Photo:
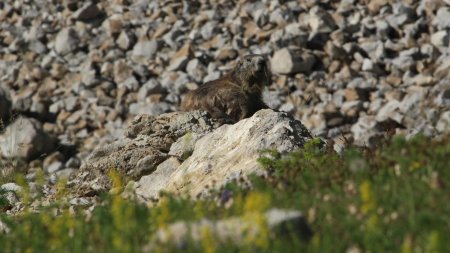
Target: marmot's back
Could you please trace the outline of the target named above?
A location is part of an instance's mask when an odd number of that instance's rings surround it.
[[[244,118],[250,117],[257,111],[261,109],[268,108],[262,100],[261,95],[263,87],[271,83],[271,76],[264,57],[259,55],[251,55],[245,57],[238,62],[232,72],[219,79],[205,83],[197,89],[187,93],[181,104],[181,110],[185,111],[196,110],[208,111],[212,117],[226,119],[236,122]]]

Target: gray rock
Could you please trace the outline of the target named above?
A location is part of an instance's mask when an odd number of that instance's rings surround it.
[[[143,40],[136,43],[133,48],[132,55],[133,57],[138,58],[142,57],[145,58],[151,58],[155,56],[159,48],[159,44],[158,41],[154,40]]]
[[[355,124],[351,126],[351,131],[353,134],[355,142],[356,145],[367,146],[371,146],[375,144],[376,140],[379,136],[379,135],[375,128],[377,123],[377,122],[373,116],[360,116]]]
[[[450,111],[445,111],[447,112],[442,113],[439,120],[436,125],[436,129],[441,133],[447,134],[450,133]]]
[[[140,85],[137,79],[132,75],[122,82],[118,84],[118,88],[122,88],[128,91],[130,91],[135,92],[139,90],[140,86]]]
[[[69,201],[70,205],[75,206],[88,206],[92,204],[88,199],[84,198],[74,198]]]
[[[171,30],[162,37],[163,41],[168,45],[174,50],[178,49],[180,43],[179,42],[185,35],[185,34],[182,30],[177,28],[178,27],[173,27]]]
[[[363,108],[363,104],[362,101],[356,100],[352,101],[347,101],[344,103],[342,105],[340,109],[341,112],[348,117],[355,117],[359,116],[359,110],[360,112]]]
[[[69,27],[61,30],[57,35],[55,40],[55,44],[54,46],[57,53],[64,55],[71,53],[73,53],[79,46],[79,42],[80,42],[78,34],[75,29]]]
[[[56,171],[54,175],[55,175],[57,180],[60,179],[68,179],[78,170],[71,168],[67,168],[63,169]]]
[[[170,248],[180,249],[184,248],[186,244],[191,243],[200,246],[205,238],[202,231],[207,231],[219,243],[241,246],[246,243],[246,238],[257,238],[264,233],[269,232],[274,238],[281,239],[285,236],[292,235],[299,241],[309,241],[312,237],[313,233],[306,219],[301,212],[295,210],[271,209],[264,213],[255,213],[251,215],[251,218],[247,217],[233,217],[216,221],[205,219],[195,222],[179,221],[175,223],[169,224],[167,228],[156,231],[148,246],[149,252],[157,245],[165,245]],[[263,227],[256,220],[262,219]]]
[[[450,15],[450,8],[448,7],[443,6],[437,11],[435,20],[433,22],[439,29],[443,29],[450,28],[450,19],[448,18]]]
[[[450,67],[450,57],[448,56],[444,56],[444,55],[438,59],[438,66],[433,75],[435,77],[439,79],[443,79],[449,77],[450,77],[450,73],[448,70]]]
[[[140,87],[138,94],[138,100],[142,102],[144,102],[148,96],[154,94],[158,94],[162,92],[162,88],[161,84],[155,79],[154,78],[150,79]]]
[[[6,183],[1,185],[0,188],[1,190],[6,191],[18,193],[22,191],[22,187],[15,183],[11,183],[13,182],[9,183]]]
[[[72,96],[65,98],[64,101],[65,110],[69,112],[73,112],[76,108],[78,104],[78,98],[74,96]]]
[[[131,31],[127,30],[122,30],[122,31],[116,41],[116,42],[121,49],[126,50],[131,49],[129,48],[133,47],[136,42],[136,36]]]
[[[178,57],[172,60],[170,64],[167,69],[169,71],[174,71],[183,70],[189,61],[189,57],[187,56],[180,56],[182,57]]]
[[[79,168],[81,164],[81,162],[79,158],[75,157],[71,157],[65,164],[65,167],[68,168]]]
[[[272,72],[280,74],[290,74],[310,71],[315,62],[315,57],[308,53],[304,52],[305,53],[294,52],[288,49],[289,48],[285,48],[275,52],[271,60]]]
[[[50,174],[54,173],[64,168],[64,164],[63,163],[59,161],[56,161],[52,163],[46,168],[44,169]]]
[[[210,81],[215,80],[221,77],[221,73],[217,71],[212,71],[214,72],[209,72],[208,75],[206,75],[203,79],[203,83],[209,82]]]
[[[252,16],[255,23],[260,27],[262,27],[266,25],[269,21],[268,11],[264,8],[264,3],[260,2],[255,2],[257,3],[250,3],[246,5],[246,11]]]
[[[436,60],[441,54],[438,49],[437,49],[433,46],[430,44],[423,44],[420,49],[421,54],[423,54],[427,56],[431,60]]]
[[[295,110],[295,108],[294,104],[293,104],[289,102],[287,103],[286,103],[280,106],[279,109],[279,110],[284,112],[291,113]]]
[[[152,115],[156,116],[167,112],[170,111],[170,107],[167,103],[161,102],[159,103],[134,103],[130,104],[129,111],[130,114],[133,115],[145,114]]]
[[[132,70],[128,65],[126,60],[122,59],[121,59],[114,62],[114,66],[113,70],[114,80],[116,83],[121,83],[132,77]]]
[[[371,72],[375,74],[383,74],[383,71],[377,64],[366,58],[367,59],[364,59],[362,67],[362,70],[365,71]]]
[[[34,119],[22,117],[18,117],[14,122],[7,127],[5,131],[0,137],[0,148],[1,154],[5,157],[15,157],[29,161],[40,156],[51,152],[54,148],[55,140],[43,131],[41,123]]]
[[[176,94],[172,93],[169,94],[164,98],[164,102],[165,101],[171,104],[180,104],[181,100],[180,101],[180,96]]]
[[[149,175],[144,176],[139,180],[138,185],[136,189],[136,194],[145,201],[154,200],[159,199],[159,194],[164,188],[170,180],[170,175],[181,165],[177,158],[171,157],[158,165],[155,171]]]
[[[57,114],[64,108],[64,101],[60,100],[50,105],[49,110],[50,113]]]
[[[95,69],[90,64],[82,68],[82,77],[81,79],[82,83],[88,87],[92,87],[96,85],[100,82],[99,78],[97,78],[97,74]]]
[[[448,31],[444,30],[441,30],[431,35],[431,44],[432,44],[437,47],[448,47],[449,45],[449,35]],[[450,15],[450,12],[449,13]]]
[[[186,71],[190,77],[191,76],[194,80],[195,82],[200,83],[202,82],[207,73],[207,70],[205,66],[197,59],[193,59],[188,62],[186,67]]]
[[[400,55],[400,56],[395,58],[392,62],[393,65],[397,68],[402,71],[406,71],[416,64],[416,61],[410,56],[406,56]]]
[[[270,39],[271,42],[275,44],[280,48],[287,47],[290,45],[295,45],[299,47],[305,47],[308,39],[308,33],[302,29],[302,27],[297,23],[291,23],[293,24],[289,24],[282,30],[277,30],[271,34]]]
[[[30,50],[38,54],[44,54],[48,52],[48,50],[45,44],[38,40],[32,40],[28,45]]]
[[[328,41],[328,42],[325,47],[325,51],[331,59],[336,60],[345,60],[348,56],[345,50],[340,47],[336,45],[332,41]]]
[[[102,15],[103,14],[99,9],[95,3],[88,1],[90,2],[87,2],[72,15],[74,19],[81,21],[88,21],[96,18]]]
[[[204,136],[195,143],[195,147],[191,156],[181,164],[181,166],[170,176],[170,180],[165,189],[166,191],[177,192],[181,193],[187,191],[188,194],[194,197],[201,195],[207,194],[207,187],[219,187],[234,179],[253,173],[263,173],[256,159],[260,156],[259,150],[276,149],[280,152],[284,153],[302,147],[304,143],[312,138],[308,130],[299,122],[289,117],[284,113],[275,112],[271,110],[260,110],[250,118],[242,120],[233,125],[224,125],[217,129],[211,133]]]
[[[75,178],[70,183],[73,187],[74,193],[79,196],[109,190],[111,186],[107,172],[111,169],[115,169],[135,180],[154,171],[158,165],[168,158],[168,152],[173,142],[188,132],[199,133],[203,133],[208,132],[220,125],[220,123],[210,118],[208,114],[204,112],[195,111],[186,113],[172,113],[155,116],[145,115],[138,116],[131,123],[127,130],[125,135],[128,139],[120,139],[108,145],[100,146],[90,155],[86,161],[77,172]]]
[[[377,36],[381,38],[385,38],[389,36],[394,30],[389,23],[384,19],[380,19],[382,20],[377,20],[376,22]]]
[[[192,154],[196,141],[203,135],[192,133],[187,133],[172,144],[170,148],[169,155],[177,157],[180,160],[184,160]]]
[[[450,108],[450,89],[445,89],[447,90],[442,91],[435,100],[435,103],[440,106],[444,106],[448,108]]]
[[[402,117],[402,116],[399,112],[400,104],[401,103],[396,100],[392,100],[388,102],[382,107],[381,107],[377,114],[376,119],[379,122],[386,121],[384,120],[390,119],[394,120],[399,123],[401,123]]]
[[[417,109],[420,105],[420,101],[424,101],[423,100],[426,96],[428,92],[427,89],[421,87],[413,86],[408,89],[408,93],[405,96],[402,101],[399,105],[399,109],[404,113],[410,113],[415,111],[417,114],[417,110],[414,109]]]
[[[322,32],[328,33],[336,29],[337,27],[335,22],[332,16],[327,11],[316,6],[316,7],[311,8],[309,15],[308,25],[309,25],[313,33]]]
[[[436,123],[439,118],[439,113],[437,109],[435,108],[429,108],[425,110],[426,118],[429,122],[434,123],[432,124]]]
[[[359,46],[368,54],[371,59],[375,61],[379,61],[384,60],[384,59],[386,55],[385,48],[384,44],[380,41],[366,41],[368,42],[361,43]]]
[[[408,70],[404,75],[403,78],[403,82],[408,85],[413,86],[428,86],[432,85],[437,81],[433,77],[429,75],[419,74],[412,76],[410,76],[414,74]]]
[[[269,22],[275,24],[280,25],[280,26],[291,22],[294,18],[292,12],[287,8],[277,8],[270,12],[269,18]]]
[[[187,90],[187,84],[191,81],[190,76],[185,73],[180,71],[178,72],[169,72],[168,74],[164,75],[162,81],[161,79],[161,84],[164,89],[170,92],[173,92],[177,94],[181,94]]]
[[[216,21],[210,21],[208,22],[207,22],[202,26],[200,31],[201,35],[204,40],[208,40],[212,38],[219,30],[219,27]]]

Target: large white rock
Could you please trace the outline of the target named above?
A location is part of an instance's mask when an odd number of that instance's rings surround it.
[[[223,125],[196,141],[192,155],[188,158],[176,169],[176,163],[164,164],[164,169],[158,167],[157,174],[142,177],[136,190],[137,194],[145,199],[152,199],[157,197],[157,193],[161,190],[177,193],[186,193],[194,197],[206,193],[205,189],[221,186],[232,180],[253,173],[259,174],[263,173],[257,160],[260,156],[260,150],[275,149],[283,153],[302,147],[306,142],[312,138],[309,132],[301,123],[286,114],[268,109],[259,111],[250,118],[242,120],[233,125]],[[164,178],[160,175],[165,172]],[[163,180],[166,184],[160,184]]]

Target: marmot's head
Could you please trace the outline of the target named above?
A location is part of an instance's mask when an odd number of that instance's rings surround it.
[[[244,91],[257,94],[261,94],[263,87],[271,84],[271,80],[272,78],[270,70],[268,66],[266,58],[262,55],[247,55],[240,59],[234,69],[232,74],[242,87]]]

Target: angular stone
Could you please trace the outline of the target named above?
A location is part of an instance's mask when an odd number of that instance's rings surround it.
[[[68,27],[61,30],[57,35],[55,41],[55,50],[60,54],[65,55],[72,52],[79,47],[79,37],[76,31],[72,28]]]
[[[205,66],[199,59],[196,58],[189,61],[186,67],[186,72],[196,81],[194,82],[200,83],[202,82],[207,73],[207,70]]]
[[[437,47],[448,47],[449,45],[449,35],[448,31],[444,30],[441,30],[431,35],[431,44],[432,44]]]
[[[401,105],[399,101],[395,100],[392,100],[388,102],[378,111],[376,118],[377,121],[383,121],[389,118],[393,118],[397,116],[400,106]]]
[[[129,109],[129,113],[132,115],[146,114],[151,115],[159,115],[167,112],[170,111],[170,107],[167,103],[161,102],[159,103],[134,103],[130,104]]]
[[[387,0],[370,0],[368,7],[369,11],[373,14],[377,13],[383,6],[387,5],[389,1]]]
[[[116,42],[121,49],[126,50],[130,49],[136,42],[136,37],[133,33],[129,31],[123,30],[120,34],[116,41]]]
[[[436,129],[440,132],[446,134],[450,133],[450,111],[445,111],[447,112],[442,113],[439,120],[436,125]]]
[[[337,28],[336,24],[332,16],[327,11],[316,6],[311,9],[309,13],[309,22],[308,24],[314,33],[319,32],[331,32]]]
[[[132,55],[134,57],[138,57],[151,58],[155,56],[159,48],[159,43],[155,40],[143,40],[136,43],[133,48]]]
[[[170,64],[168,68],[169,71],[176,71],[184,69],[186,65],[190,59],[193,55],[192,49],[192,45],[189,43],[187,43],[179,50],[175,53],[170,62]]]
[[[72,15],[75,20],[84,21],[88,21],[96,18],[104,14],[99,10],[99,9],[95,3],[91,2],[87,2]]]
[[[433,23],[439,28],[437,29],[445,29],[450,28],[450,18],[449,20],[450,14],[450,8],[448,7],[443,6],[441,7],[440,7],[436,14],[436,17]]]
[[[302,53],[294,52],[288,49],[289,48],[284,48],[274,53],[274,55],[271,60],[272,71],[279,74],[290,74],[303,72],[304,73],[310,71],[315,62],[315,57],[308,53]]]
[[[156,79],[152,78],[153,79],[149,79],[146,83],[143,84],[139,90],[138,95],[138,100],[141,101],[145,101],[146,98],[150,95],[154,94],[158,94],[162,92],[162,87],[161,85]]]
[[[139,197],[146,201],[151,200],[159,199],[159,195],[169,181],[170,179],[170,175],[181,165],[177,158],[171,157],[158,165],[155,171],[149,175],[141,177],[141,179],[139,180],[136,192]]]
[[[55,139],[51,137],[43,131],[41,123],[34,119],[22,117],[18,117],[15,121],[6,128],[4,133],[0,137],[0,148],[1,154],[5,157],[14,158],[14,157],[26,160],[28,161],[49,153],[54,149]]]

